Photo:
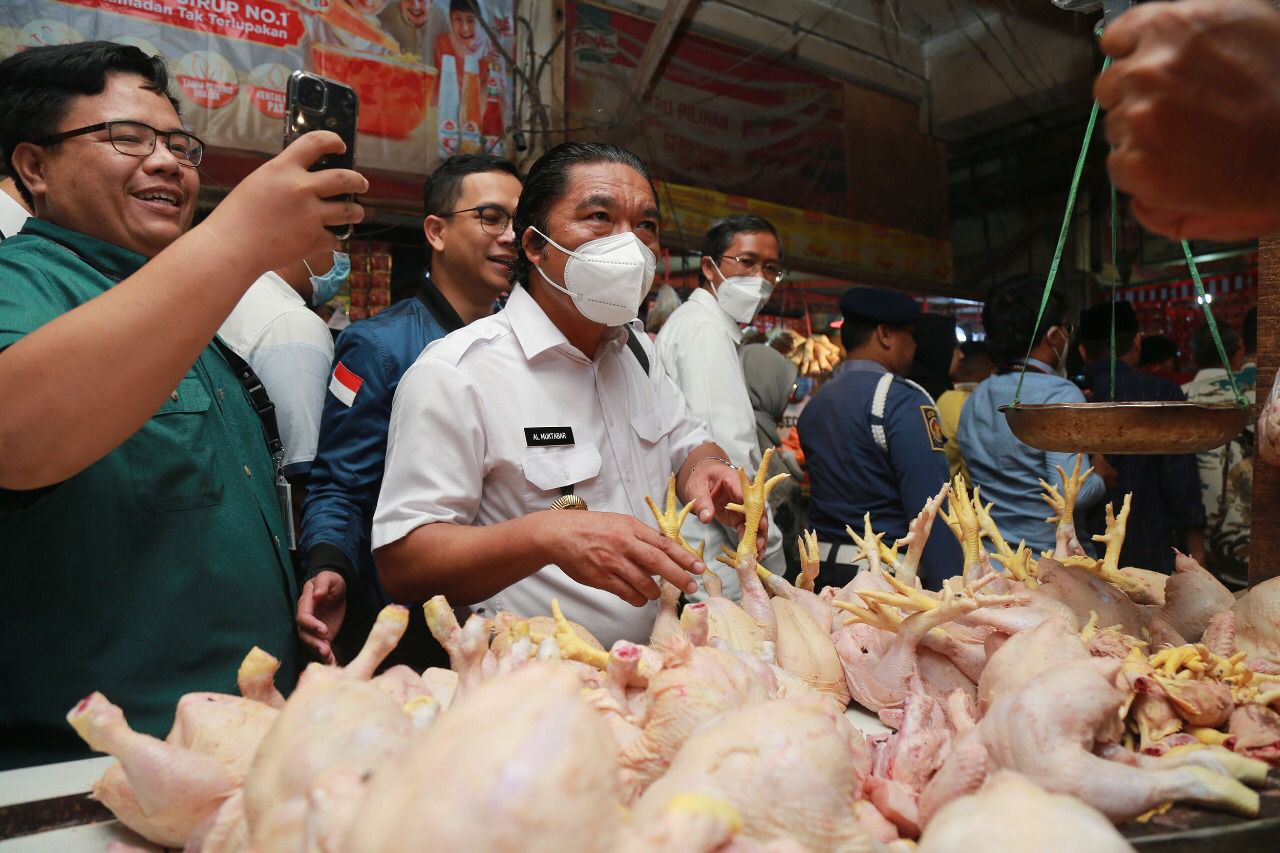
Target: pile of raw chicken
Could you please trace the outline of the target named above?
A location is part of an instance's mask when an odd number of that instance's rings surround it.
[[[1057,488],[1043,483],[1057,529],[1057,550],[1040,558],[1003,540],[979,494],[958,481],[929,501],[903,540],[889,547],[866,518],[863,533],[850,532],[866,566],[847,587],[815,593],[816,539],[805,537],[803,574],[794,585],[757,567],[752,545],[771,481],[744,482],[747,529],[738,552],[722,555],[741,579],[741,604],[719,596],[709,571],[710,599],[677,610],[678,591],[667,585],[649,645],[619,642],[607,650],[561,612],[458,619],[439,596],[424,605],[429,627],[451,656],[450,670],[377,669],[406,629],[406,609],[386,607],[357,658],[344,668],[311,664],[287,701],[272,684],[276,661],[255,648],[238,673],[241,695],[191,694],[179,701],[173,730],[164,741],[131,731],[119,708],[95,692],[69,713],[69,722],[93,748],[118,758],[93,791],[124,823],[155,843],[204,851],[595,850],[767,851],[911,849],[916,838],[922,851],[1129,850],[1115,825],[1182,801],[1254,816],[1269,764],[1280,760],[1280,579],[1260,585],[1238,600],[1195,562],[1181,554],[1172,577],[1118,566],[1129,501],[1099,537],[1101,560],[1084,555],[1070,512],[1083,476],[1078,464]],[[915,576],[921,552],[935,522],[947,523],[963,545],[965,566],[939,593],[922,590]],[[676,540],[688,508],[678,506],[671,486],[664,511],[650,502],[661,531]],[[890,730],[867,736],[844,713],[851,699],[878,715]]]

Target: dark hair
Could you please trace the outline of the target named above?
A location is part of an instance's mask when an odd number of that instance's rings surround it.
[[[1142,341],[1139,362],[1140,367],[1158,364],[1172,358],[1176,363],[1178,356],[1178,348],[1176,343],[1170,338],[1160,335],[1144,337]]]
[[[1257,350],[1257,306],[1255,305],[1248,310],[1245,315],[1242,326],[1242,336],[1245,353],[1249,355],[1255,354]]]
[[[450,14],[457,13],[457,12],[474,14],[478,16],[480,13],[476,0],[450,0],[448,10]]]
[[[1025,274],[1003,280],[992,287],[983,310],[983,323],[987,333],[987,342],[998,365],[1021,364],[1033,344],[1032,336],[1044,289],[1044,276]],[[1050,293],[1038,334],[1042,339],[1054,325],[1063,325],[1066,307],[1058,293]]]
[[[1198,368],[1203,369],[1221,366],[1230,370],[1229,365],[1223,365],[1212,337],[1207,321],[1199,327],[1194,334],[1192,344],[1193,358]],[[1240,334],[1230,325],[1218,325],[1218,331],[1228,360],[1235,356],[1240,346]]]
[[[984,341],[970,341],[960,345],[962,358],[956,370],[958,382],[979,381],[989,375],[995,369],[995,363],[990,348]]]
[[[1110,338],[1101,340],[1090,340],[1082,339],[1079,344],[1084,348],[1086,357],[1091,361],[1096,361],[1110,358]],[[1130,351],[1139,333],[1134,330],[1122,331],[1116,330],[1116,351],[1117,357]]]
[[[842,344],[847,352],[855,350],[869,341],[880,324],[870,320],[848,316],[844,318],[840,331]]]
[[[514,284],[528,284],[531,266],[523,247],[523,233],[532,225],[545,234],[548,230],[547,217],[551,208],[568,190],[570,170],[575,166],[602,163],[616,163],[630,167],[644,177],[653,194],[655,206],[658,206],[658,195],[649,169],[632,151],[607,143],[566,142],[549,149],[533,165],[527,175],[514,219],[514,233],[517,257],[512,266],[510,281]],[[536,233],[533,238],[540,249],[546,243]]]
[[[149,57],[138,47],[103,41],[29,48],[0,62],[0,148],[6,168],[26,202],[32,204],[32,196],[13,167],[12,154],[17,145],[38,140],[55,134],[74,97],[98,95],[105,90],[110,74],[137,74],[145,80],[144,90],[166,96],[180,116],[180,105],[168,90],[168,76],[162,57]]]
[[[443,161],[439,167],[428,176],[423,185],[424,216],[434,215],[439,216],[452,212],[462,194],[462,184],[468,175],[496,172],[506,173],[523,182],[523,177],[515,164],[506,159],[486,154],[462,154],[452,156]],[[431,259],[431,246],[427,244],[427,264]]]
[[[781,253],[782,243],[779,233],[771,223],[762,217],[752,214],[734,214],[716,221],[707,232],[704,237],[701,249],[701,257],[711,257],[718,264],[720,258],[727,250],[736,235],[742,233],[767,233],[772,235],[777,242]],[[699,284],[706,284],[708,279],[699,272]]]

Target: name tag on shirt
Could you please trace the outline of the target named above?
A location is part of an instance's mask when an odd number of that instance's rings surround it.
[[[559,446],[571,446],[575,444],[572,427],[528,427],[524,428],[527,446],[532,447]]]

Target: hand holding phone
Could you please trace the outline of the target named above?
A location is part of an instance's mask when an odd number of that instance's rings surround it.
[[[285,124],[282,144],[286,147],[303,134],[318,130],[332,131],[341,137],[346,147],[343,154],[324,154],[310,168],[311,172],[329,169],[354,169],[359,99],[355,91],[346,85],[300,70],[290,74],[287,86]],[[341,240],[350,237],[353,225],[329,227]],[[343,194],[333,200],[355,201],[355,194]]]

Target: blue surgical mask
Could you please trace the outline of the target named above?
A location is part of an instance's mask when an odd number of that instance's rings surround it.
[[[308,270],[313,288],[312,302],[313,306],[320,306],[330,301],[338,292],[349,277],[351,268],[349,256],[345,253],[334,251],[333,256],[333,264],[331,270],[322,276],[316,276],[304,258],[304,264]]]

